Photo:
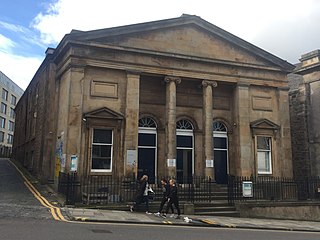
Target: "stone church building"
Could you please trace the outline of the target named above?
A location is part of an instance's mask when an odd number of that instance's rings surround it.
[[[196,16],[185,14],[177,18],[91,31],[72,31],[64,37],[56,48],[47,50],[45,59],[16,107],[17,120],[14,144],[14,156],[46,183],[57,179],[59,172],[77,171],[80,176],[94,175],[137,176],[148,174],[153,179],[162,176],[175,176],[181,183],[194,176],[209,176],[218,183],[226,183],[227,175],[292,177],[292,166],[287,74],[295,67],[291,64]]]
[[[301,55],[300,62],[296,67],[293,74],[289,74],[289,83],[290,89],[289,93],[290,101],[290,115],[291,121],[292,143],[294,174],[295,178],[314,177],[320,177],[320,94],[320,50],[317,50]]]

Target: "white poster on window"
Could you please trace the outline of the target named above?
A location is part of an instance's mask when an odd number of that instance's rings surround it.
[[[176,159],[167,159],[167,166],[170,167],[176,167]]]
[[[71,164],[70,171],[76,172],[77,170],[78,163],[78,159],[77,155],[71,155]]]
[[[137,160],[137,150],[127,150],[127,165],[134,166],[136,164]]]

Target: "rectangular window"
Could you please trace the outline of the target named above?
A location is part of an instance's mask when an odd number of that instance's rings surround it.
[[[10,117],[14,119],[15,117],[15,112],[13,108],[10,108]]]
[[[9,123],[8,127],[9,131],[14,131],[14,122],[13,121],[9,121]]]
[[[5,129],[5,124],[6,120],[5,122],[6,119],[2,117],[0,117],[0,124],[1,128]]]
[[[272,167],[271,148],[271,137],[259,136],[257,136],[257,150],[258,174],[272,174]]]
[[[9,134],[8,133],[7,143],[9,144],[13,144],[13,135]]]
[[[8,99],[8,91],[4,89],[2,89],[2,100],[3,98],[6,102]]]
[[[11,104],[15,106],[16,104],[16,97],[13,95],[11,95]]]
[[[0,112],[4,114],[6,114],[7,109],[7,105],[1,102]]]
[[[112,163],[113,141],[113,131],[111,130],[99,129],[94,129],[93,132],[92,153],[92,166],[91,171],[94,172],[111,172],[112,170]]]
[[[0,142],[4,142],[4,132],[0,131]]]

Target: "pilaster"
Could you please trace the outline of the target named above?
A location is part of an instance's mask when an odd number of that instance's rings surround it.
[[[125,141],[124,145],[125,167],[125,174],[137,177],[137,164],[138,158],[137,160],[138,152],[138,133],[139,111],[139,99],[140,77],[140,73],[127,72],[127,82],[126,101],[125,124]],[[131,159],[128,162],[128,157],[132,158],[133,155],[135,159]],[[127,154],[130,153],[130,156]],[[130,164],[127,163],[130,162]]]
[[[166,86],[166,144],[167,150],[166,148],[167,164],[167,173],[169,177],[172,177],[176,176],[176,85],[181,83],[181,78],[177,77],[170,76],[166,76],[164,80],[165,80]]]
[[[209,178],[214,179],[214,166],[213,161],[214,163],[213,148],[213,120],[212,122],[213,116],[213,88],[217,87],[217,82],[215,81],[208,81],[204,80],[203,82],[202,80],[203,92],[203,125],[204,149],[205,169],[205,173],[206,177],[211,177]]]

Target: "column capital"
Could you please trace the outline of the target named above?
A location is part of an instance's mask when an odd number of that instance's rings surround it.
[[[170,76],[165,76],[164,81],[167,83],[171,82],[175,82],[176,84],[180,84],[181,82],[181,78],[180,77]]]
[[[214,88],[218,86],[217,82],[215,81],[203,80],[202,82],[202,86],[205,87],[210,86],[214,87]]]

